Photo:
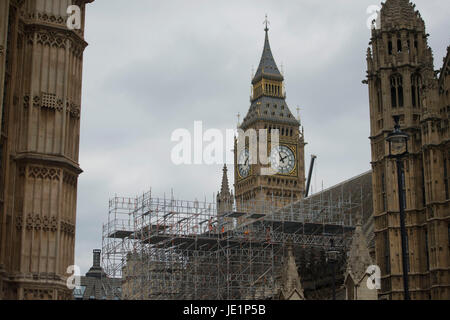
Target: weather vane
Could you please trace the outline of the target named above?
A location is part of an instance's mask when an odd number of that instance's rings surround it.
[[[262,23],[265,24],[265,29],[263,29],[267,32],[269,30],[268,26],[270,25],[270,22],[269,22],[267,14],[265,16],[265,21]]]

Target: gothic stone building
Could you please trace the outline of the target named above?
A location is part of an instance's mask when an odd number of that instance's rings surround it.
[[[94,0],[0,0],[0,109],[1,113],[0,162],[0,299],[70,299],[73,293],[66,287],[67,267],[74,264],[76,205],[78,176],[81,172],[78,162],[83,52],[87,44],[84,40],[84,22],[85,6]],[[68,7],[73,4],[81,7],[81,29],[69,30],[66,24]]]
[[[412,299],[450,299],[449,255],[450,211],[449,172],[450,168],[449,119],[450,108],[449,93],[449,64],[450,48],[441,71],[435,72],[432,51],[428,44],[425,24],[415,6],[407,0],[388,0],[383,4],[380,14],[380,26],[373,29],[370,45],[367,55],[367,83],[369,88],[370,104],[370,118],[373,174],[374,224],[376,255],[376,262],[381,268],[382,277],[380,298],[391,299],[403,299],[403,292],[399,211],[399,194],[406,207],[407,248],[410,295]],[[385,140],[394,127],[393,116],[399,116],[401,129],[409,134],[409,154],[403,159],[404,165],[403,177],[405,184],[404,190],[397,190],[397,177],[395,160],[388,158],[388,146]]]

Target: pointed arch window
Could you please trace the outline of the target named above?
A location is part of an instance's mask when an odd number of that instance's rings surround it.
[[[390,80],[391,86],[391,100],[392,108],[403,107],[404,103],[403,90],[403,81],[402,76],[397,74],[398,75],[395,75],[391,76]]]
[[[402,52],[402,43],[401,39],[398,39],[397,42],[397,51],[398,53]]]
[[[411,86],[412,104],[413,108],[420,108],[421,106],[421,97],[420,93],[422,82],[421,76],[418,74],[413,74],[411,77]]]

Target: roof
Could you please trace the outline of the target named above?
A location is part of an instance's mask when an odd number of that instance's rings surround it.
[[[361,224],[357,224],[353,237],[352,242],[349,253],[347,264],[346,276],[350,275],[357,284],[363,278],[366,273],[367,268],[372,264],[372,262],[367,244],[367,240],[364,234]]]
[[[248,128],[252,124],[258,121],[271,121],[278,124],[284,124],[296,126],[300,126],[300,122],[293,116],[286,103],[284,96],[280,97],[268,96],[264,94],[251,101],[251,105],[249,110],[240,127],[244,130]],[[264,47],[259,66],[251,84],[255,84],[262,79],[274,80],[279,81],[285,81],[277,66],[271,50],[268,35],[268,29],[266,25],[265,32],[265,40]]]
[[[373,218],[372,214],[373,212],[373,202],[372,179],[372,172],[371,170],[349,179],[329,188],[314,194],[308,198],[316,199],[321,198],[334,200],[332,201],[337,201],[341,198],[348,199],[354,199],[356,202],[361,203],[361,206],[351,210],[351,214],[352,218],[355,218],[354,223],[359,219],[362,224],[363,231],[367,239],[369,248],[374,247]]]
[[[299,126],[300,124],[298,120],[293,116],[285,100],[286,99],[264,96],[262,96],[252,102],[248,112],[242,123],[241,128],[245,129],[252,124],[260,120],[267,121],[272,121],[278,123],[276,124],[283,123],[290,125]]]
[[[265,30],[265,42],[264,47],[259,66],[255,75],[252,81],[252,84],[255,84],[263,78],[275,80],[283,81],[284,79],[277,66],[271,50],[268,35],[268,27]]]
[[[383,29],[388,29],[402,26],[405,27],[412,27],[416,26],[420,27],[424,29],[425,28],[423,19],[421,17],[419,12],[415,10],[415,5],[408,0],[388,0],[382,4],[382,8],[380,13],[381,27]]]

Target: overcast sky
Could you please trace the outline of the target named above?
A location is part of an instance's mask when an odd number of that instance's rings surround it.
[[[308,169],[311,153],[319,156],[312,183],[314,191],[331,186],[370,169],[369,117],[368,88],[361,83],[366,73],[366,55],[370,34],[366,26],[368,5],[380,5],[380,0],[215,1],[211,0],[97,0],[88,6],[85,38],[90,43],[85,51],[81,127],[80,164],[84,172],[79,178],[77,215],[76,262],[84,274],[92,264],[92,249],[101,248],[102,225],[107,219],[109,198],[115,195],[134,196],[151,188],[155,196],[169,195],[173,188],[175,197],[187,200],[202,199],[212,200],[220,185],[222,165],[173,165],[170,156],[175,143],[170,140],[172,132],[180,127],[193,131],[194,121],[201,120],[205,128],[232,129],[236,127],[238,113],[245,115],[250,105],[249,99],[252,67],[258,68],[264,42],[263,20],[267,12],[271,24],[269,34],[272,51],[279,67],[283,64],[286,79],[287,103],[294,115],[299,105],[307,143],[305,159]],[[436,70],[440,68],[450,39],[450,0],[415,0],[426,23],[430,44],[434,52]],[[229,179],[232,184],[235,177],[230,166]]]

